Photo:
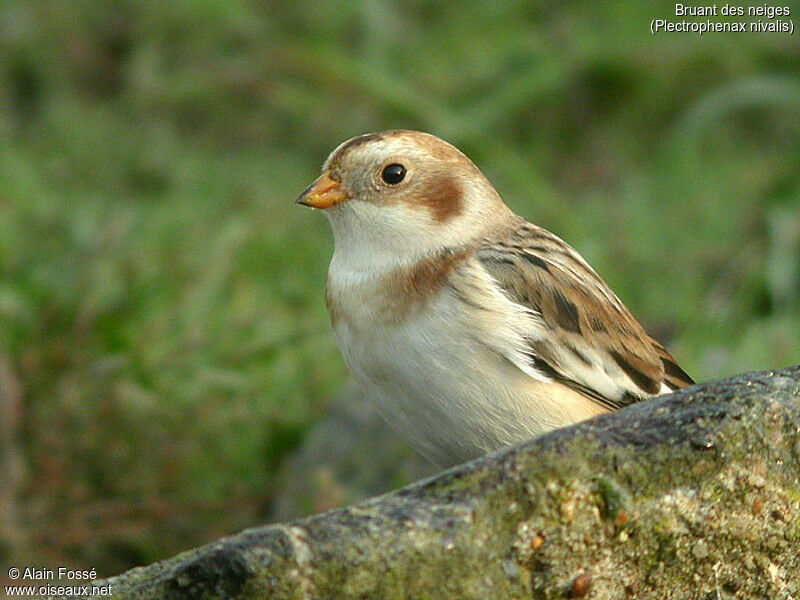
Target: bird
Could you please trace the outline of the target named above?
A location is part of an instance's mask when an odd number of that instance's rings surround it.
[[[295,202],[322,211],[332,227],[334,246],[325,289],[325,300],[336,342],[351,373],[386,421],[420,453],[438,467],[449,467],[592,417],[614,411],[644,399],[683,388],[694,383],[664,347],[651,336],[582,257],[561,238],[513,213],[472,160],[452,145],[431,134],[407,129],[359,135],[340,144],[325,160],[321,175],[301,193]]]

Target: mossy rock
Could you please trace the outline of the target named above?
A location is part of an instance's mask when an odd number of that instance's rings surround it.
[[[581,597],[609,599],[765,598],[788,599],[800,595],[800,366],[780,371],[749,374],[686,389],[565,429],[450,470],[396,492],[290,524],[256,528],[108,580],[115,597],[137,599],[178,598],[292,598],[552,598]]]

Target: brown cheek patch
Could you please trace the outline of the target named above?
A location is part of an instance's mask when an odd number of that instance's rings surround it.
[[[438,222],[444,222],[460,214],[463,209],[463,191],[456,179],[450,176],[438,174],[434,176],[420,192],[419,203],[431,211],[434,219]]]

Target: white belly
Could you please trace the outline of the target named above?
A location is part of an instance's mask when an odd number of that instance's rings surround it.
[[[337,342],[347,364],[369,398],[376,402],[383,417],[419,451],[436,464],[446,466],[474,458],[496,449],[528,439],[549,430],[605,412],[602,408],[561,384],[538,381],[523,372],[486,342],[498,332],[488,328],[481,331],[481,316],[468,311],[446,289],[425,306],[397,323],[386,323],[365,307],[365,303],[355,303],[347,309],[348,318],[339,319],[334,326]]]

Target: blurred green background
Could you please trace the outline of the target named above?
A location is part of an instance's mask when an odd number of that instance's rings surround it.
[[[333,242],[324,217],[292,205],[333,146],[356,134],[401,126],[431,131],[458,145],[479,165],[515,211],[559,234],[579,250],[697,381],[800,362],[800,44],[796,34],[649,34],[650,19],[674,16],[674,4],[663,2],[415,2],[77,1],[0,3],[0,564],[80,566],[108,575],[274,518],[275,484],[289,459],[331,407],[349,379],[329,330],[322,291]],[[351,498],[307,499],[288,511],[298,516]],[[412,476],[399,472],[387,485],[401,485]],[[796,27],[800,6],[788,1]]]

